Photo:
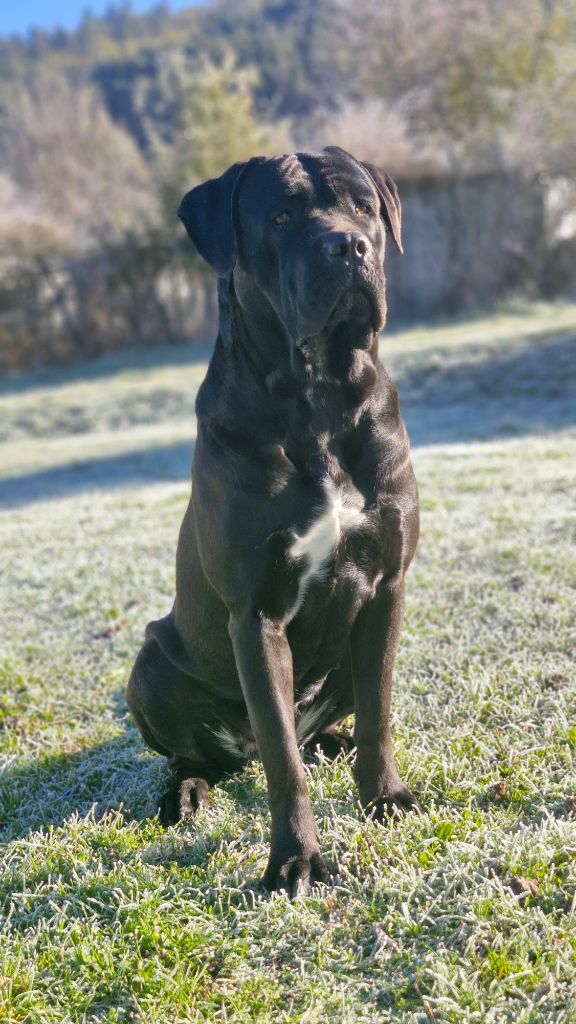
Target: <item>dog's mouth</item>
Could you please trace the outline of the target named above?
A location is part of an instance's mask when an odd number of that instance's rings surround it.
[[[360,350],[367,351],[373,344],[375,335],[382,327],[381,311],[377,300],[368,289],[361,288],[356,285],[347,290],[338,298],[323,327],[318,331],[296,342],[296,346],[315,374],[327,379],[343,380],[347,377],[353,364],[353,353]]]
[[[379,331],[382,327],[379,305],[370,291],[355,284],[346,290],[338,297],[322,327],[296,342],[297,347],[305,351],[312,348],[317,348],[318,344],[329,344],[331,338],[345,334],[351,347],[366,347],[366,340],[375,331]]]
[[[368,293],[361,289],[354,287],[347,290],[337,301],[326,323],[325,330],[328,334],[341,323],[349,322],[354,326],[371,325],[374,319],[375,311],[375,305],[373,299]]]

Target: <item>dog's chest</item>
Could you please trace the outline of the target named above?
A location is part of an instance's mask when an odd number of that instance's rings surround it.
[[[326,478],[323,485],[325,499],[323,504],[315,510],[306,525],[305,529],[299,532],[293,530],[293,539],[287,550],[288,559],[299,568],[298,589],[296,599],[289,611],[288,621],[292,620],[301,608],[311,583],[316,580],[326,578],[334,564],[335,556],[348,535],[365,527],[367,520],[367,516],[362,507],[362,501],[343,487],[338,487],[330,478]]]

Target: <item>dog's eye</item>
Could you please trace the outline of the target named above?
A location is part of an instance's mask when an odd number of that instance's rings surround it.
[[[282,211],[281,213],[273,217],[273,222],[276,227],[281,228],[285,227],[290,221],[290,214],[286,211]]]
[[[355,210],[357,214],[364,216],[372,216],[374,213],[373,209],[369,203],[360,202],[356,204]]]

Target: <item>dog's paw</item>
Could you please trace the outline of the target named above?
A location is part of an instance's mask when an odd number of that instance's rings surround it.
[[[159,808],[159,814],[160,822],[165,826],[172,825],[180,821],[184,821],[192,817],[202,807],[208,805],[209,782],[202,778],[186,778],[168,790],[161,798]]]
[[[285,892],[291,900],[301,895],[306,895],[316,883],[329,884],[330,876],[321,854],[317,852],[307,856],[277,857],[271,855],[263,881],[264,887],[270,892]]]
[[[407,787],[400,785],[391,792],[383,795],[368,804],[365,808],[365,813],[367,817],[375,821],[382,823],[392,818],[411,812],[419,813],[420,809],[414,796]]]
[[[323,756],[329,760],[333,760],[340,754],[346,756],[353,750],[355,745],[352,737],[343,732],[331,731],[317,733],[305,746],[306,751],[315,754],[318,748]]]

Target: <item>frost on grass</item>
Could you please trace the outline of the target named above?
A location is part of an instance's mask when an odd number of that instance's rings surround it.
[[[220,788],[194,826],[162,830],[153,814],[166,772],[160,759],[145,750],[125,708],[123,688],[146,621],[169,610],[173,594],[173,552],[188,493],[188,456],[178,446],[193,436],[192,399],[204,367],[195,362],[102,363],[76,380],[74,374],[4,392],[0,409],[7,468],[0,495],[18,495],[0,514],[0,579],[4,639],[0,671],[0,901],[0,1018],[9,1022],[323,1022],[502,1022],[568,1024],[576,1019],[576,694],[574,681],[576,430],[566,395],[576,372],[575,342],[558,333],[576,324],[576,312],[540,309],[423,336],[392,335],[381,348],[394,364],[412,434],[423,509],[422,540],[408,584],[408,605],[395,686],[395,732],[399,766],[425,811],[384,828],[360,820],[350,758],[307,767],[324,852],[337,873],[334,884],[292,904],[259,890],[269,839],[265,783],[258,763]],[[177,453],[167,477],[163,446]]]

